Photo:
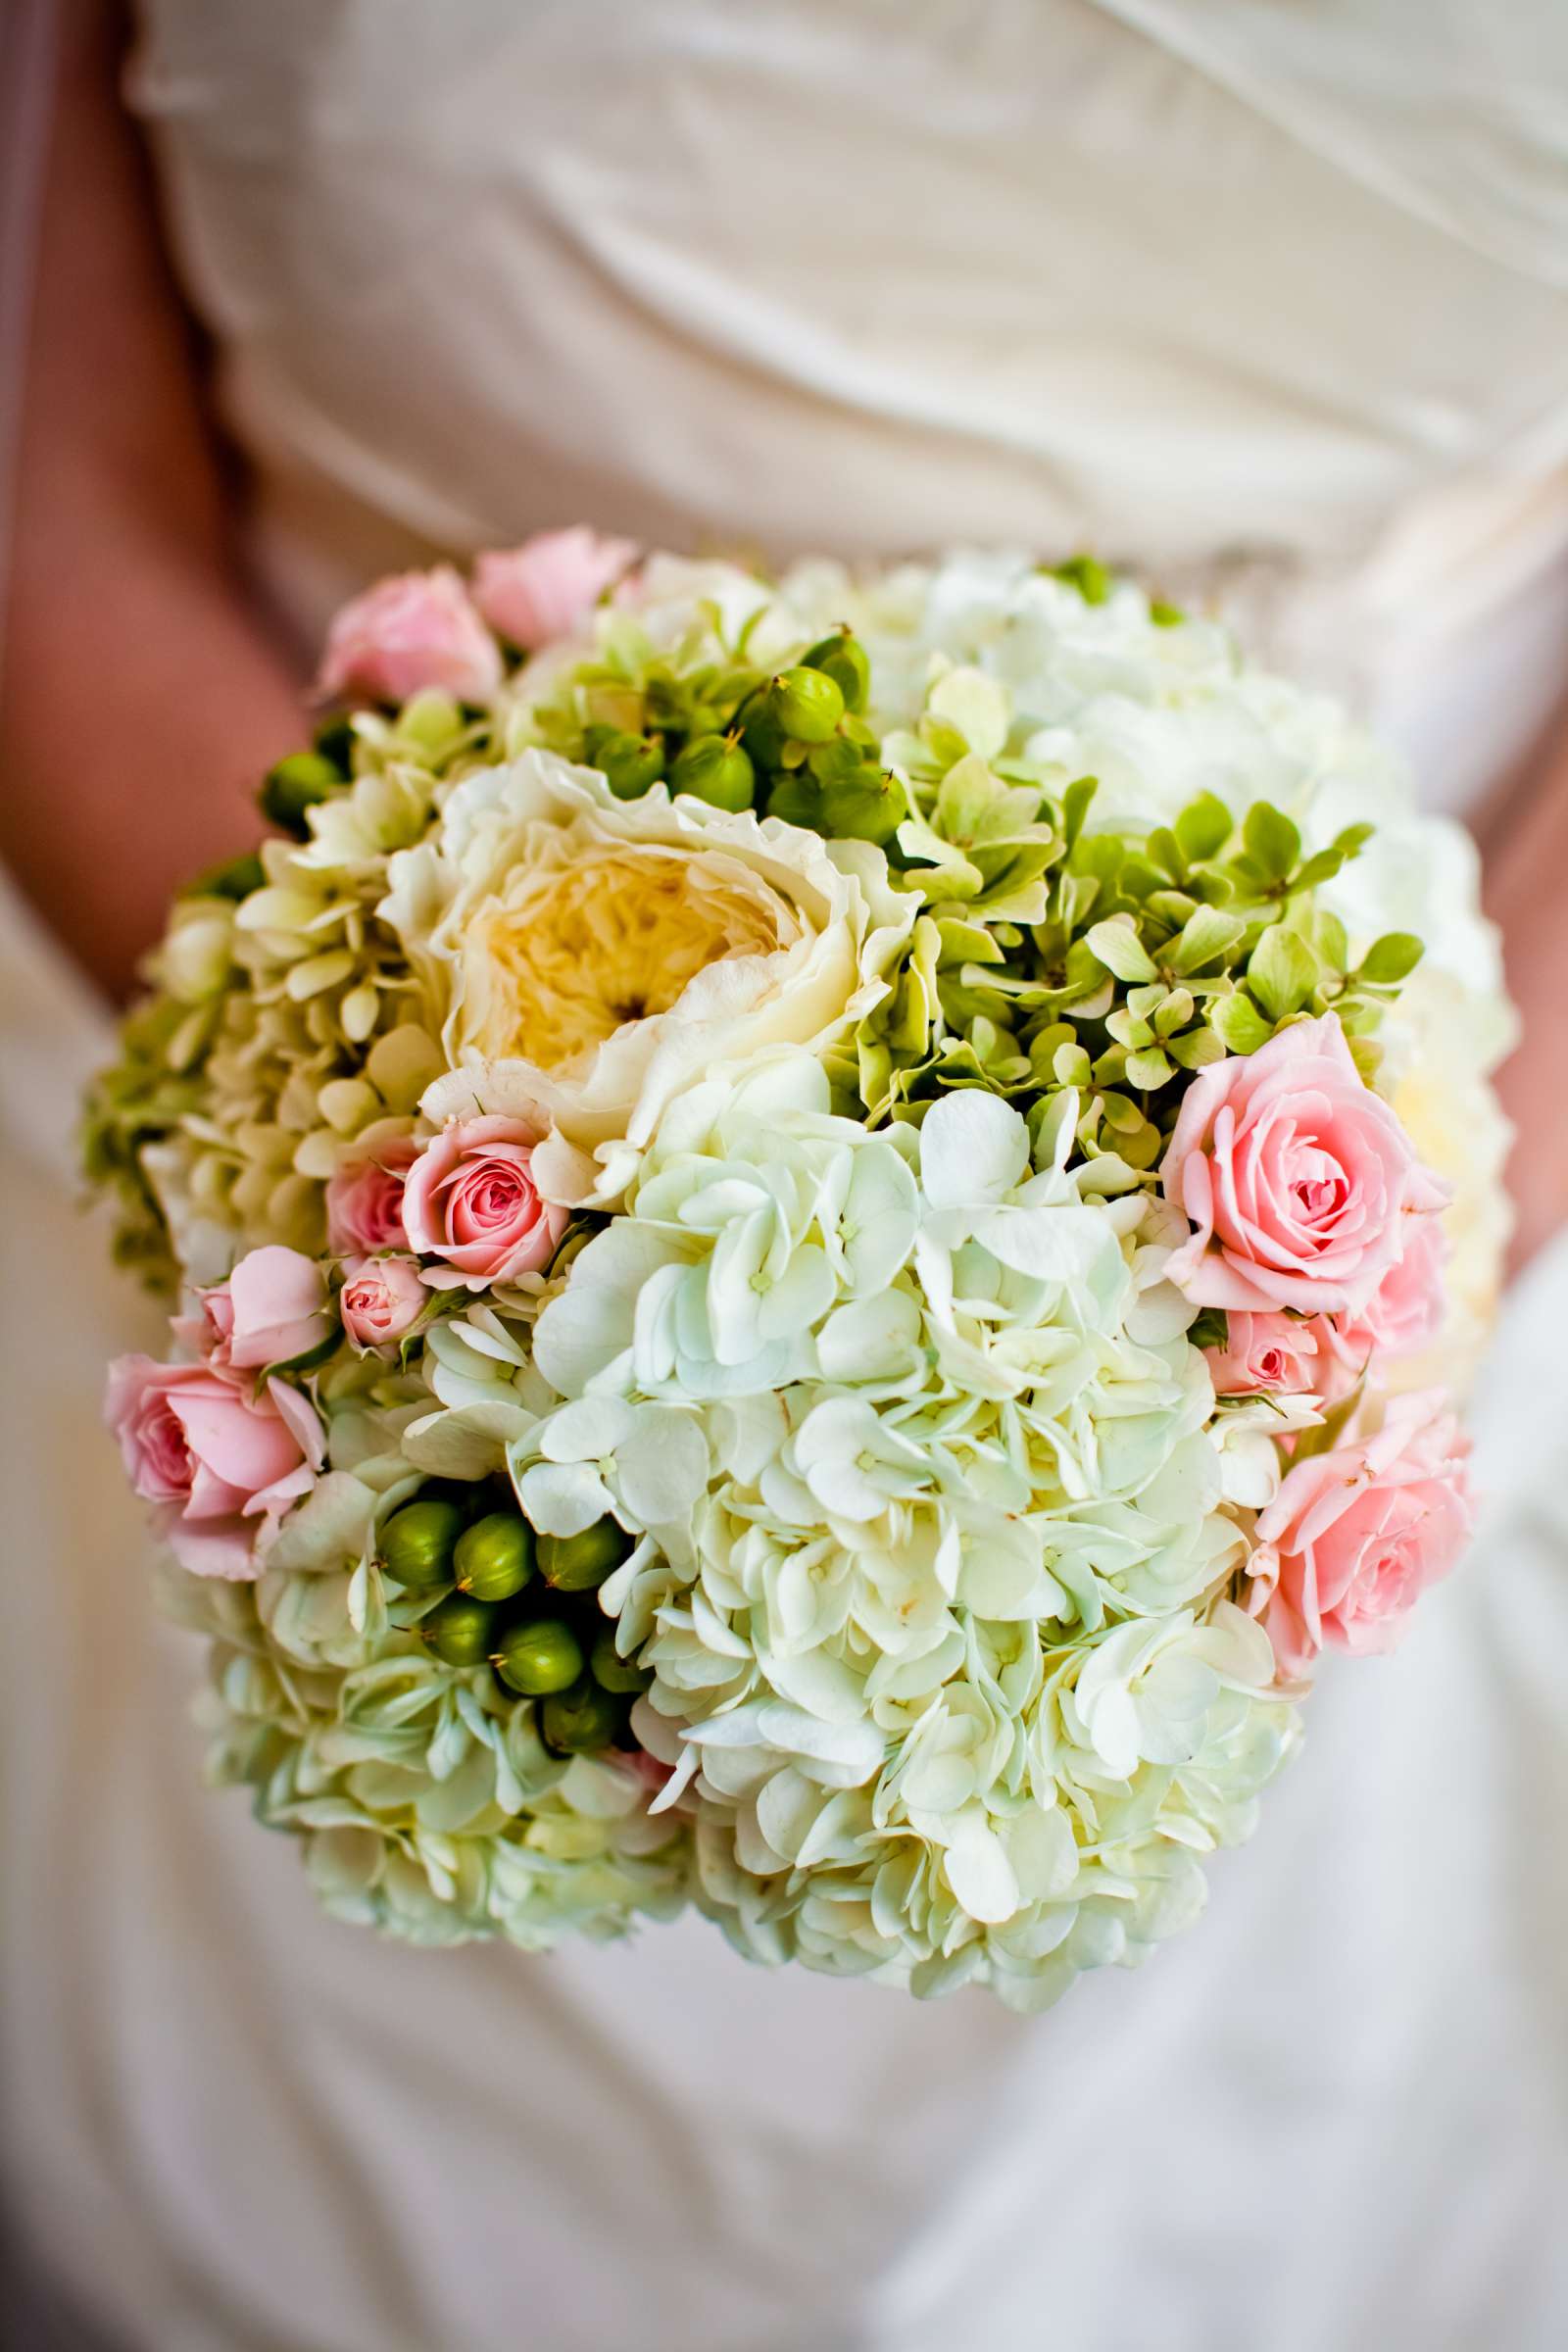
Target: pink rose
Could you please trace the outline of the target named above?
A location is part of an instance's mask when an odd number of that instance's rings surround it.
[[[371,1151],[343,1161],[328,1180],[325,1190],[325,1210],[329,1248],[336,1253],[367,1253],[408,1248],[402,1208],[405,1178],[420,1150],[418,1143],[410,1135],[392,1135],[377,1143]]]
[[[357,1257],[346,1262],[339,1305],[343,1326],[354,1345],[367,1350],[396,1345],[415,1327],[430,1299],[416,1263],[408,1257]]]
[[[482,703],[495,693],[503,674],[500,652],[453,567],[442,564],[426,572],[412,572],[385,578],[344,607],[330,624],[317,689],[323,695],[399,704],[425,687],[441,689],[464,701]]]
[[[1360,1315],[1331,1317],[1325,1327],[1329,1345],[1348,1374],[1348,1385],[1353,1385],[1374,1353],[1396,1356],[1415,1351],[1435,1339],[1443,1324],[1447,1303],[1443,1270],[1448,1250],[1440,1220],[1431,1214],[1407,1219],[1405,1252],[1389,1270]]]
[[[1254,1312],[1291,1307],[1310,1312],[1358,1314],[1404,1251],[1409,1218],[1443,1205],[1446,1191],[1419,1163],[1394,1111],[1360,1079],[1337,1016],[1330,1014],[1280,1030],[1253,1055],[1229,1057],[1199,1072],[1187,1093],[1160,1171],[1165,1195],[1181,1207],[1195,1230],[1169,1261],[1168,1276],[1194,1303]]]
[[[402,1209],[411,1247],[422,1254],[443,1259],[443,1267],[423,1269],[423,1281],[436,1287],[452,1287],[464,1280],[472,1290],[537,1270],[549,1260],[568,1222],[567,1210],[543,1201],[531,1176],[532,1138],[519,1121],[494,1114],[451,1123],[423,1150],[407,1177]]]
[[[216,1368],[253,1369],[290,1361],[315,1349],[330,1332],[323,1273],[313,1260],[286,1247],[273,1245],[255,1250],[237,1262],[227,1282],[201,1295],[206,1326],[204,1352]],[[198,1338],[188,1321],[174,1326],[182,1337]]]
[[[475,567],[473,597],[492,628],[515,645],[529,652],[578,632],[602,594],[623,573],[640,552],[632,541],[600,537],[584,526],[534,535],[515,550],[481,554]]]
[[[1399,1637],[1404,1616],[1423,1591],[1455,1564],[1474,1515],[1464,1464],[1467,1445],[1442,1394],[1430,1393],[1393,1400],[1376,1435],[1300,1461],[1288,1471],[1275,1497],[1258,1518],[1249,1609],[1261,1616],[1283,1673],[1295,1679],[1308,1672],[1325,1642],[1358,1654],[1387,1648]]]
[[[244,1580],[259,1574],[258,1551],[290,1504],[312,1487],[325,1450],[319,1421],[307,1397],[274,1378],[260,1397],[235,1377],[208,1364],[161,1364],[143,1355],[120,1357],[110,1368],[105,1416],[118,1438],[133,1491],[158,1507],[161,1526],[181,1565],[196,1575]]]
[[[1205,1350],[1217,1396],[1323,1394],[1323,1374],[1333,1363],[1323,1339],[1321,1320],[1297,1317],[1284,1313],[1251,1313],[1241,1309],[1229,1313],[1227,1345]]]

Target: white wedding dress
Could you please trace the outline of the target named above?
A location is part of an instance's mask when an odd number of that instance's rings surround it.
[[[290,1847],[200,1786],[193,1645],[150,1618],[144,1534],[96,1415],[102,1359],[149,1327],[72,1207],[72,1093],[109,1040],[104,1018],[14,909],[0,933],[7,1211],[0,1223],[6,1589],[0,1678],[5,2183],[43,2262],[111,2337],[148,2352],[1544,2352],[1568,2339],[1568,1247],[1559,1244],[1512,1298],[1476,1409],[1488,1510],[1469,1569],[1426,1601],[1399,1654],[1322,1677],[1303,1756],[1267,1799],[1256,1844],[1218,1863],[1208,1916],[1137,1977],[1101,1976],[1032,2022],[971,1992],[930,2008],[865,1985],[750,1970],[695,1920],[614,1949],[416,1951],[320,1918]],[[1227,597],[1264,649],[1374,710],[1452,806],[1495,777],[1539,726],[1568,668],[1568,22],[1557,0],[150,0],[131,92],[153,134],[179,268],[219,345],[227,416],[257,469],[256,563],[304,638],[371,570],[577,518],[673,543],[886,552],[968,539],[1136,559],[1173,593]]]

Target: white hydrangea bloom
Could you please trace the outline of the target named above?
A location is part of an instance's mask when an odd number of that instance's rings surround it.
[[[1102,1897],[1125,1926],[1115,1957],[1141,1941],[1167,1876],[1152,1861],[1104,1860],[1098,1811],[1108,1796],[1130,1806],[1119,1843],[1203,1849],[1220,1834],[1183,1792],[1182,1772],[1234,1781],[1236,1731],[1251,1707],[1277,1714],[1269,1644],[1223,1597],[1246,1542],[1226,1503],[1206,1363],[1184,1336],[1190,1312],[1163,1280],[1162,1213],[1139,1196],[1098,1197],[1090,1170],[1063,1167],[1070,1113],[1047,1133],[1057,1155],[1037,1169],[1021,1115],[984,1091],[950,1094],[912,1125],[877,1134],[832,1112],[826,1076],[810,1056],[784,1053],[692,1090],[666,1112],[620,1217],[584,1249],[535,1327],[535,1366],[564,1397],[511,1452],[522,1501],[541,1525],[583,1526],[610,1509],[644,1540],[603,1592],[622,1647],[655,1672],[638,1734],[673,1770],[666,1797],[696,1815],[700,1896],[754,1952],[891,1975],[935,1990],[956,1973],[1028,1987]],[[1244,1744],[1251,1790],[1282,1752],[1279,1735]]]

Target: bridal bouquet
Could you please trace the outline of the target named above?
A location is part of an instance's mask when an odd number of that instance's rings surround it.
[[[749,1956],[938,1991],[980,1981],[1019,2009],[1043,2007],[1087,1966],[1135,1962],[1201,1908],[1204,1854],[1247,1837],[1325,1649],[1380,1650],[1463,1545],[1471,1509],[1451,1395],[1486,1326],[1503,1235],[1500,1120],[1485,1081],[1508,1023],[1465,837],[1413,811],[1398,770],[1332,706],[1245,663],[1228,635],[1078,560],[1054,571],[979,556],[865,576],[811,563],[776,582],[568,533],[373,588],[331,626],[314,747],[280,762],[261,792],[274,834],[181,896],[88,1119],[89,1172],[116,1197],[119,1250],[171,1297],[172,1352],[112,1367],[108,1416],[173,1560],[172,1605],[210,1640],[213,1764],[302,1848],[329,1909],[427,1942],[500,1934],[528,1948],[697,1905]]]

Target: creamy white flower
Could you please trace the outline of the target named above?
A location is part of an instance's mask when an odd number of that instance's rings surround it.
[[[1167,1838],[1152,1772],[1213,1768],[1259,1678],[1257,1629],[1222,1599],[1247,1539],[1226,1509],[1221,1457],[1205,1431],[1214,1394],[1162,1270],[1174,1234],[1157,1203],[1096,1197],[1065,1163],[1070,1114],[1048,1126],[1038,1169],[1020,1114],[983,1091],[946,1096],[912,1128],[880,1135],[829,1112],[826,1075],[809,1055],[783,1054],[685,1094],[665,1114],[618,1217],[583,1250],[535,1327],[536,1365],[566,1398],[511,1449],[524,1507],[562,1533],[611,1512],[640,1540],[601,1598],[656,1681],[638,1716],[643,1742],[674,1768],[662,1799],[696,1818],[700,1897],[743,1941],[832,1968],[874,1969],[935,1990],[970,1975],[1031,1982],[1094,1912],[1100,1863],[1078,1860],[1107,1790],[1145,1784],[1143,1834]],[[993,1963],[985,1938],[1005,1928],[1012,1940]]]
[[[534,749],[507,766],[473,772],[450,792],[437,835],[392,858],[382,913],[401,939],[440,1027],[450,1071],[427,1091],[422,1107],[435,1124],[478,1108],[530,1120],[546,1141],[533,1172],[555,1199],[602,1204],[621,1193],[667,1103],[716,1066],[782,1043],[821,1052],[848,1035],[888,990],[886,974],[912,927],[916,899],[892,887],[884,856],[863,843],[832,843],[775,820],[710,809],[658,784],[639,801],[618,802],[597,773]]]

